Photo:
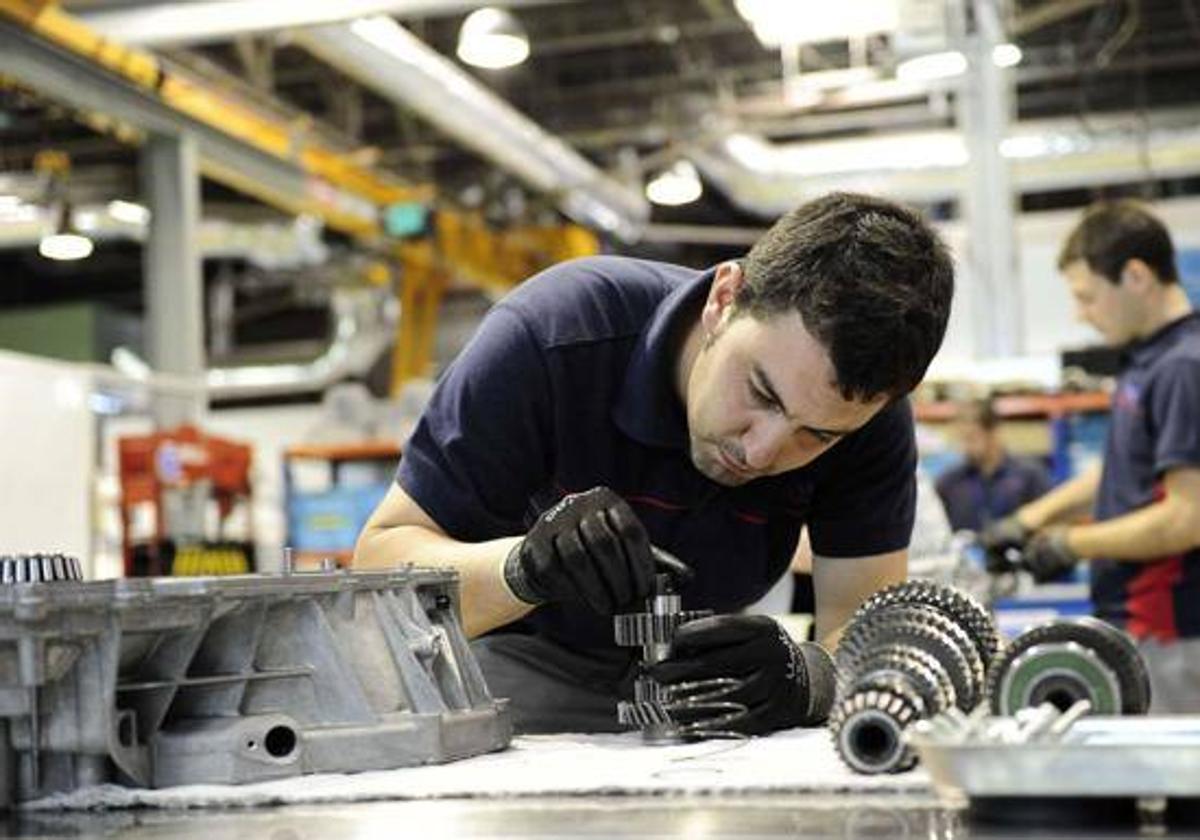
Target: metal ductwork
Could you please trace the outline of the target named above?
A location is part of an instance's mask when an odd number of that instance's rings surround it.
[[[969,156],[961,133],[952,129],[830,141],[776,144],[751,135],[733,135],[686,152],[704,174],[740,208],[765,217],[777,217],[804,202],[833,190],[852,190],[884,194],[906,201],[927,202],[957,199],[964,193]],[[1078,120],[1029,121],[1015,125],[1001,144],[1001,151],[1011,164],[1014,184],[1019,193],[1075,188],[1156,177],[1174,177],[1200,173],[1200,117],[1194,109],[1155,114],[1155,125],[1144,133],[1135,114],[1118,114],[1090,119],[1086,125]]]
[[[467,13],[481,6],[480,0],[341,0],[337,2],[282,2],[274,0],[191,0],[188,2],[165,2],[106,9],[80,10],[77,16],[100,34],[129,45],[154,46],[174,46],[229,39],[237,36],[295,27],[334,23],[371,15],[384,14],[423,18]],[[577,0],[493,0],[488,5],[515,7],[556,2],[573,2]]]
[[[307,363],[251,365],[209,369],[204,376],[209,400],[234,400],[322,390],[347,378],[364,375],[391,343],[399,316],[399,304],[386,290],[366,288],[335,289],[330,303],[335,321],[333,340],[322,354]],[[113,354],[112,364],[118,371],[134,379],[145,381],[160,379],[146,363],[130,351],[123,348]]]
[[[396,331],[400,306],[387,291],[372,289],[337,289],[331,300],[331,309],[335,320],[334,337],[327,349],[318,357],[306,363],[258,365],[209,369],[206,373],[206,383],[210,399],[233,399],[322,390],[346,378],[365,374],[389,346]]]
[[[611,233],[627,241],[635,240],[649,216],[649,206],[639,189],[630,188],[608,176],[562,140],[550,134],[489,91],[461,69],[387,17],[373,17],[345,24],[319,26],[296,32],[295,39],[304,48],[387,99],[414,112],[457,141],[522,179],[536,190],[558,196],[558,206],[568,216],[579,223]]]

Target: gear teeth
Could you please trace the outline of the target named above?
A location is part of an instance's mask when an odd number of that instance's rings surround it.
[[[82,580],[82,571],[80,561],[75,557],[58,553],[35,553],[33,554],[0,555],[0,583],[6,584],[21,583],[47,583]]]
[[[712,615],[712,610],[692,610],[665,614],[641,613],[618,614],[613,617],[614,625],[614,636],[618,646],[635,647],[650,644],[665,644],[670,642],[679,626],[687,622]]]
[[[953,587],[926,580],[912,580],[890,586],[876,593],[861,605],[854,617],[896,604],[924,604],[938,610],[963,628],[969,634],[982,660],[989,664],[1001,648],[1000,636],[988,611],[979,601],[967,593]]]
[[[966,632],[946,616],[929,606],[905,603],[887,606],[865,613],[847,629],[839,646],[836,658],[839,676],[843,683],[860,670],[860,661],[873,649],[882,644],[904,643],[925,650],[939,661],[947,671],[954,686],[956,704],[964,711],[970,711],[983,696],[984,684],[984,665]]]
[[[916,756],[903,740],[903,733],[912,722],[924,716],[925,708],[919,697],[900,681],[881,675],[839,700],[830,717],[830,729],[835,748],[844,761],[853,769],[865,774],[898,773],[915,766]]]
[[[934,656],[925,651],[915,647],[900,645],[885,645],[870,652],[860,665],[859,672],[864,675],[882,674],[908,680],[927,708],[942,710],[955,705],[955,692],[953,684],[946,672]],[[852,684],[851,690],[857,689],[862,681],[861,677]]]
[[[618,701],[618,722],[627,725],[642,727],[652,725],[675,724],[665,706],[672,700],[669,692],[655,680],[647,676],[639,676],[634,682],[634,701]]]
[[[673,725],[674,722],[667,711],[660,705],[653,703],[643,703],[623,701],[619,701],[617,705],[617,712],[618,722],[627,726],[642,728],[657,725]]]

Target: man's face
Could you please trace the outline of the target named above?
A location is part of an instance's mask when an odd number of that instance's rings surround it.
[[[1078,318],[1094,327],[1103,337],[1105,342],[1113,346],[1122,346],[1137,337],[1144,314],[1144,304],[1140,296],[1132,292],[1124,282],[1118,284],[1091,270],[1085,260],[1078,260],[1067,265],[1063,273],[1076,304]]]
[[[982,464],[989,456],[993,442],[993,433],[984,428],[980,423],[972,420],[962,421],[959,429],[959,433],[963,454],[970,463],[976,465]]]
[[[737,486],[757,478],[793,470],[812,461],[848,433],[865,425],[886,403],[886,396],[869,403],[845,400],[833,384],[834,372],[828,353],[805,328],[799,314],[792,312],[763,320],[747,315],[733,315],[731,303],[713,317],[711,296],[704,315],[708,332],[686,382],[686,402],[692,462],[705,476],[722,485]]]

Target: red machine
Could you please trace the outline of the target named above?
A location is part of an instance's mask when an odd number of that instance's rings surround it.
[[[254,570],[250,509],[251,490],[249,476],[253,450],[247,445],[209,435],[192,425],[145,436],[125,437],[118,440],[119,476],[122,490],[121,511],[124,566],[126,576],[244,574]],[[228,534],[228,525],[235,510],[242,514],[242,534]]]

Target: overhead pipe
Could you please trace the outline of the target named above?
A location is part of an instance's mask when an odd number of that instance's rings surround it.
[[[392,341],[399,314],[397,301],[382,289],[337,289],[330,300],[334,320],[334,335],[328,347],[315,359],[304,363],[235,366],[208,369],[203,379],[209,400],[234,400],[321,391],[347,378],[364,375],[387,349]],[[159,376],[130,349],[122,347],[114,351],[111,362],[119,372],[135,380],[156,381]]]
[[[927,202],[950,200],[960,197],[970,161],[962,135],[952,129],[829,141],[777,144],[758,137],[739,135],[689,147],[686,153],[708,179],[741,209],[768,218],[783,214],[797,205],[832,190],[854,190],[886,194],[906,201]],[[1001,143],[1001,152],[1011,163],[1015,191],[1021,193],[1077,188],[1152,177],[1172,177],[1200,173],[1200,114],[1191,108],[1156,115],[1159,124],[1143,134],[1128,127],[1139,125],[1133,115],[1121,114],[1093,118],[1087,128],[1075,120],[1041,120],[1016,123]]]
[[[385,291],[369,289],[339,289],[330,300],[334,320],[334,336],[329,346],[320,356],[306,363],[239,366],[209,369],[205,375],[210,399],[223,400],[322,390],[349,377],[364,375],[392,343],[399,314],[397,301]]]
[[[209,0],[193,2],[169,2],[144,4],[129,8],[80,10],[76,16],[106,37],[131,45],[152,46],[176,46],[232,39],[238,36],[296,27],[335,23],[380,14],[425,18],[467,13],[482,5],[480,0],[341,0],[335,3],[328,0]],[[513,7],[578,1],[574,0],[491,0],[487,5]]]
[[[536,190],[557,196],[560,209],[570,218],[632,242],[649,216],[649,205],[639,189],[633,189],[608,176],[562,140],[550,134],[388,17],[363,18],[353,23],[319,26],[296,32],[295,39],[305,49],[391,101],[413,111],[447,135],[522,179]]]

